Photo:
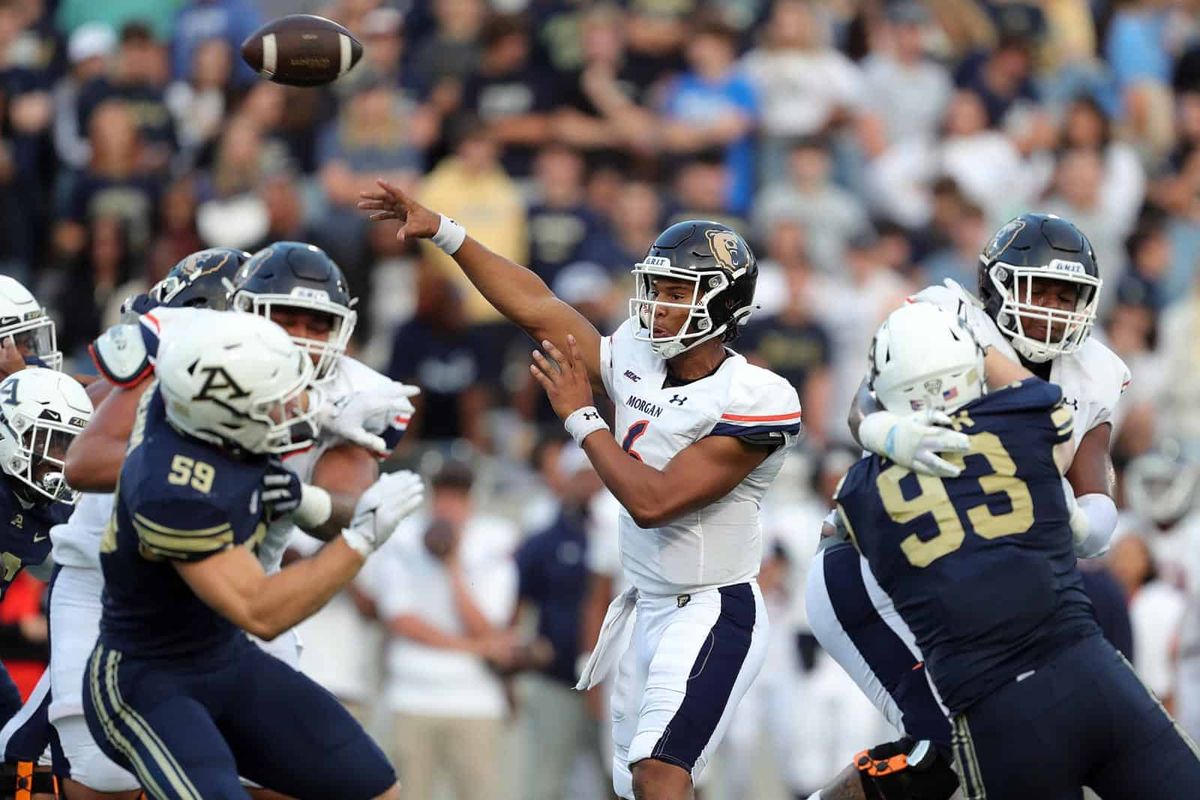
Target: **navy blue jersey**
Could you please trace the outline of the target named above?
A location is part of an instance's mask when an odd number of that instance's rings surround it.
[[[14,479],[6,477],[0,481],[0,599],[3,598],[16,575],[26,566],[34,566],[44,562],[51,552],[50,528],[67,520],[73,507],[60,502],[40,501],[26,503],[18,495],[13,485]]]
[[[244,634],[196,596],[178,573],[172,561],[198,561],[238,545],[256,547],[267,529],[260,501],[260,485],[269,461],[264,455],[237,459],[219,448],[180,433],[167,423],[161,393],[156,389],[146,394],[130,439],[130,448],[121,471],[112,517],[101,542],[101,564],[105,579],[100,639],[108,648],[145,657],[199,655]]]
[[[1034,378],[987,395],[952,414],[956,428],[970,437],[970,452],[958,458],[965,469],[957,478],[943,479],[920,475],[879,456],[866,457],[851,468],[837,494],[839,508],[861,553],[867,558],[874,575],[916,637],[936,687],[950,711],[957,714],[1008,681],[1041,665],[1060,648],[1098,631],[1075,559],[1067,504],[1059,472],[1053,460],[1053,446],[1070,438],[1073,424],[1059,387]]]

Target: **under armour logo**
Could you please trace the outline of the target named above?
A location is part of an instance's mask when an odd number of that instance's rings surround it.
[[[599,419],[600,415],[596,412],[588,411],[583,414],[583,419],[587,421],[593,421]]]
[[[624,376],[634,382],[640,382],[641,378],[630,370],[627,370],[624,372]]]
[[[668,402],[675,405],[682,406],[685,402],[687,398],[679,395],[675,394]]]

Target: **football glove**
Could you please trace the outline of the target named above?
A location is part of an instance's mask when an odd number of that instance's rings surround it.
[[[859,439],[864,448],[916,472],[937,477],[955,477],[961,473],[963,467],[952,464],[938,455],[949,453],[966,453],[969,449],[969,438],[964,434],[945,427],[951,423],[951,418],[944,412],[930,409],[903,416],[887,411],[880,411],[867,415],[860,424]]]
[[[959,782],[948,753],[927,740],[917,741],[908,736],[895,741],[881,744],[859,753],[854,762],[860,777],[864,794],[867,800],[948,800],[957,790]]]
[[[266,511],[267,521],[272,522],[286,515],[291,515],[294,523],[307,530],[320,526],[328,520],[332,513],[332,498],[327,492],[319,487],[303,483],[298,476],[277,459],[271,459],[261,484],[260,498]]]
[[[261,483],[260,498],[269,520],[274,520],[291,513],[299,507],[302,498],[303,484],[298,475],[289,469],[277,458],[272,458]]]
[[[399,417],[410,417],[415,409],[409,398],[419,394],[420,388],[392,381],[387,388],[380,391],[363,391],[335,398],[325,397],[317,416],[318,425],[323,433],[329,433],[380,454],[388,453],[389,448],[380,435]]]
[[[363,493],[357,504],[352,524],[341,533],[347,544],[366,559],[389,539],[401,521],[422,505],[424,497],[424,483],[419,476],[408,470],[383,475]]]

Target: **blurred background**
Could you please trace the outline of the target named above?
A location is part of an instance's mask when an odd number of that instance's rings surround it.
[[[1104,560],[1088,564],[1106,629],[1169,707],[1180,693],[1200,693],[1200,620],[1196,616],[1200,518],[1195,512],[1200,408],[1200,2],[1184,0],[340,0],[0,0],[0,271],[26,283],[58,320],[60,342],[75,372],[91,371],[85,345],[115,318],[119,301],[157,280],[183,255],[209,245],[255,249],[280,238],[318,243],[341,264],[360,303],[354,354],[373,367],[422,388],[417,415],[393,462],[421,469],[434,484],[429,509],[330,607],[303,626],[306,668],[364,718],[400,767],[407,798],[607,798],[605,696],[571,693],[580,641],[593,637],[609,598],[621,588],[613,503],[527,373],[529,344],[474,292],[443,254],[396,243],[394,223],[370,225],[354,207],[358,193],[382,175],[464,224],[475,237],[533,270],[607,333],[627,314],[628,271],[664,225],[687,216],[720,219],[747,235],[759,257],[758,312],[734,347],[791,380],[804,401],[806,436],[768,499],[763,583],[773,614],[772,654],[704,786],[704,798],[803,798],[863,748],[892,734],[806,631],[803,577],[833,485],[855,457],[844,421],[876,323],[916,288],[950,278],[974,289],[979,248],[1006,218],[1034,209],[1066,215],[1093,240],[1103,276],[1101,337],[1132,367],[1133,383],[1115,414],[1114,449],[1124,508],[1119,541]],[[240,41],[266,20],[304,10],[342,22],[365,44],[363,62],[331,87],[293,90],[258,79],[239,58]],[[45,665],[38,582],[24,575],[0,610],[0,655],[27,687]]]

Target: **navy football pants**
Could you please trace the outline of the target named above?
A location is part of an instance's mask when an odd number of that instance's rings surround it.
[[[954,753],[964,800],[1076,800],[1082,797],[1080,785],[1091,787],[1105,800],[1194,800],[1200,797],[1200,754],[1116,650],[1098,633],[1073,645],[1030,675],[1005,685],[954,718]]]
[[[383,752],[331,694],[302,674],[264,652],[240,634],[217,654],[187,660],[137,659],[98,644],[89,659],[84,704],[88,727],[105,753],[118,764],[133,772],[154,800],[222,800],[247,797],[238,775],[290,796],[314,800],[367,800],[385,792],[397,779]]]

